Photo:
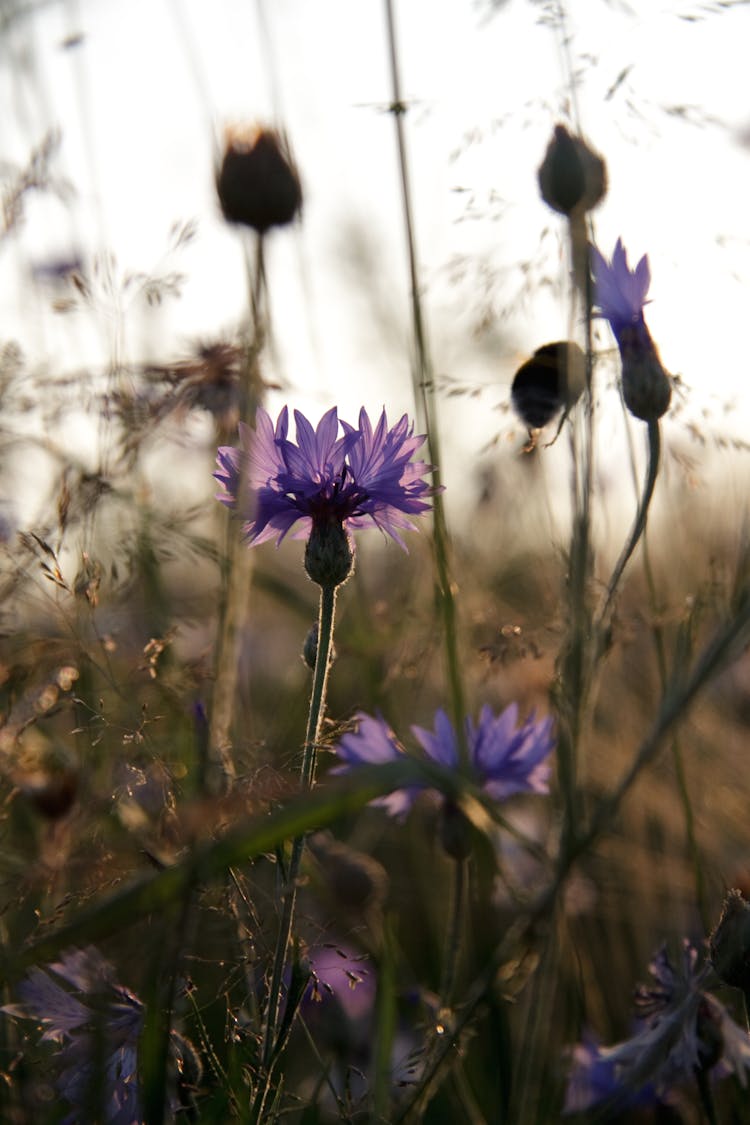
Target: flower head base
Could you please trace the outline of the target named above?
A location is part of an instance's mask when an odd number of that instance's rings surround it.
[[[477,724],[468,718],[465,727],[471,777],[491,799],[502,801],[519,792],[548,793],[549,766],[545,761],[554,747],[551,718],[536,720],[531,716],[519,726],[517,704],[511,704],[496,718],[488,706],[483,707]],[[404,751],[394,734],[382,718],[359,714],[357,732],[343,736],[336,749],[344,764],[333,772],[341,773],[362,765],[398,760]],[[443,710],[437,710],[434,732],[413,725],[412,732],[429,758],[448,769],[458,770],[460,766],[458,739],[452,723]],[[400,789],[374,802],[385,807],[390,815],[402,820],[408,814],[418,793],[428,785],[416,785],[405,789]]]
[[[398,530],[415,528],[409,517],[430,509],[427,499],[435,490],[424,478],[432,466],[410,459],[425,439],[414,435],[405,414],[390,430],[384,410],[374,429],[364,408],[360,412],[358,429],[338,418],[336,407],[326,412],[315,429],[302,413],[295,411],[297,442],[288,439],[288,409],[283,408],[274,427],[267,412],[259,407],[255,432],[240,424],[241,448],[223,447],[218,450],[216,478],[224,488],[217,498],[236,511],[243,521],[243,530],[251,546],[275,538],[278,544],[294,527],[293,538],[316,536],[331,539],[356,528],[378,527],[406,550]],[[317,543],[319,549],[328,549],[330,545]]]
[[[732,1019],[722,1004],[705,990],[706,970],[697,968],[697,949],[685,941],[681,960],[674,965],[663,947],[648,966],[654,983],[639,987],[635,995],[640,1027],[631,1038],[610,1048],[600,1048],[588,1041],[574,1049],[565,1112],[577,1112],[597,1106],[614,1110],[663,1098],[673,1087],[693,1081],[699,1073],[718,1079],[733,1073],[744,1088],[750,1068],[750,1037]]]
[[[671,386],[645,322],[643,314],[651,279],[648,257],[644,255],[634,270],[630,270],[622,240],[618,238],[610,264],[595,246],[590,248],[595,287],[595,303],[599,315],[608,320],[616,339],[621,354],[623,395],[628,409],[638,418],[648,421],[656,420],[667,411],[671,397]]]

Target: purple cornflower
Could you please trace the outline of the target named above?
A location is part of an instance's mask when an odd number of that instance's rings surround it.
[[[405,414],[390,430],[384,410],[374,429],[364,408],[360,411],[358,429],[341,420],[341,437],[336,407],[324,414],[315,430],[301,412],[295,411],[297,443],[288,439],[288,409],[284,406],[274,427],[266,410],[258,408],[255,431],[240,423],[241,448],[223,447],[218,450],[216,478],[224,488],[217,498],[236,511],[243,521],[243,530],[251,546],[275,538],[278,545],[296,524],[293,538],[308,538],[314,529],[323,530],[336,525],[350,529],[377,526],[406,550],[398,529],[415,529],[409,517],[431,508],[426,499],[435,489],[422,477],[433,470],[424,462],[410,460],[426,439],[415,435]]]
[[[512,703],[496,718],[489,706],[482,707],[478,723],[467,717],[465,729],[471,779],[490,797],[499,801],[521,792],[548,793],[549,766],[545,761],[554,746],[551,718],[535,720],[532,714],[519,727],[517,704]],[[394,733],[380,716],[376,718],[359,713],[357,732],[344,735],[336,748],[337,754],[345,763],[332,772],[342,773],[358,766],[398,760],[404,752]],[[415,726],[410,729],[429,758],[448,769],[458,770],[460,766],[458,739],[453,725],[443,709],[436,711],[434,732]],[[408,814],[419,791],[430,787],[426,782],[398,790],[373,802],[386,808],[388,814],[402,820]]]
[[[627,407],[635,416],[648,421],[655,420],[667,411],[671,395],[671,386],[645,322],[643,314],[651,279],[648,257],[644,254],[633,271],[628,267],[627,255],[622,240],[618,238],[611,261],[607,261],[596,247],[590,247],[595,289],[595,307],[597,314],[608,320],[621,353],[623,394]]]
[[[93,947],[69,952],[45,970],[36,967],[16,989],[21,1003],[7,1006],[1,1010],[17,1017],[35,1020],[45,1028],[41,1039],[59,1044],[56,1089],[73,1111],[64,1118],[63,1125],[74,1125],[91,1112],[91,1100],[101,1088],[106,1123],[110,1125],[136,1125],[142,1120],[137,1072],[139,1039],[144,1023],[144,1006],[136,996],[116,982],[112,967]],[[199,1069],[197,1057],[188,1042],[173,1033],[172,1049],[181,1074],[188,1064]],[[177,1098],[170,1098],[170,1111],[175,1112],[179,1105]],[[71,991],[63,987],[55,978],[69,986]]]
[[[745,1087],[750,1069],[750,1037],[733,1020],[723,1005],[705,989],[709,967],[697,968],[697,948],[685,941],[681,962],[673,966],[664,946],[656,955],[648,967],[654,983],[637,988],[635,1001],[639,1019],[637,1030],[631,1038],[610,1048],[601,1048],[589,1038],[575,1048],[565,1107],[565,1112],[577,1112],[599,1106],[621,1109],[665,1097],[670,1090],[703,1074],[718,1079],[734,1073],[741,1086]]]

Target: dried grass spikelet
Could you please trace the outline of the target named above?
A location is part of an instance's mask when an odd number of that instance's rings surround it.
[[[223,157],[216,176],[216,187],[223,215],[228,222],[248,226],[262,235],[272,228],[290,224],[300,212],[302,204],[302,190],[299,176],[286,136],[276,130],[255,125],[251,127],[228,127],[225,132]]]

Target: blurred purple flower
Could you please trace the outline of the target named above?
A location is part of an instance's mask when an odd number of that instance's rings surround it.
[[[619,237],[611,261],[607,261],[596,247],[591,246],[591,260],[594,277],[595,295],[594,305],[598,315],[608,320],[618,345],[622,361],[623,393],[627,407],[635,416],[645,420],[657,419],[667,410],[671,396],[671,387],[648,329],[643,314],[651,279],[648,257],[644,254],[633,271],[628,267],[627,253]]]
[[[583,1041],[571,1050],[572,1066],[563,1109],[564,1114],[583,1112],[599,1104],[615,1100],[618,1109],[622,1110],[654,1104],[657,1100],[653,1088],[649,1085],[636,1092],[627,1092],[618,1078],[617,1069],[616,1048],[601,1048],[594,1036],[585,1034]]]
[[[16,989],[21,1003],[5,1006],[2,1010],[17,1017],[37,1021],[45,1028],[41,1039],[59,1044],[57,1090],[73,1111],[63,1119],[63,1125],[76,1125],[91,1111],[91,1095],[103,1085],[105,1120],[109,1125],[138,1125],[142,1120],[137,1072],[139,1039],[144,1023],[144,1006],[137,996],[117,983],[111,966],[93,947],[66,953],[46,970],[35,967]],[[186,1070],[185,1064],[201,1069],[192,1047],[173,1032],[172,1047],[181,1074]],[[175,1113],[180,1103],[176,1097],[170,1097],[170,1112]],[[71,988],[70,992],[55,980],[51,973]]]
[[[601,1049],[590,1039],[574,1048],[565,1112],[576,1112],[600,1105],[620,1109],[665,1097],[672,1088],[695,1079],[697,1072],[707,1072],[716,1080],[733,1073],[744,1088],[750,1068],[750,1037],[733,1020],[723,1005],[705,989],[709,970],[707,966],[697,969],[697,948],[686,940],[681,961],[673,965],[664,946],[656,955],[648,968],[655,983],[641,986],[636,990],[636,1007],[639,1017],[638,1028],[632,1037],[610,1048]]]
[[[409,517],[430,509],[426,498],[436,491],[423,477],[433,469],[424,462],[410,460],[426,439],[414,435],[405,414],[390,430],[384,410],[374,429],[364,408],[360,411],[358,429],[341,420],[343,435],[339,436],[339,422],[336,407],[326,412],[315,429],[299,411],[295,411],[297,443],[288,440],[288,409],[284,406],[274,427],[268,412],[259,407],[255,431],[240,423],[240,448],[223,447],[218,450],[216,478],[224,489],[216,498],[239,513],[245,535],[251,545],[275,538],[278,544],[297,523],[293,538],[308,538],[313,526],[320,528],[335,524],[351,529],[376,526],[406,549],[397,529],[415,529]]]
[[[512,703],[496,718],[488,705],[482,708],[477,725],[467,717],[465,728],[472,779],[493,799],[500,801],[520,792],[548,793],[549,765],[544,762],[554,747],[551,717],[536,721],[532,715],[518,727],[518,704]],[[344,735],[336,748],[337,755],[346,763],[332,772],[341,773],[358,766],[398,760],[404,752],[393,732],[381,717],[375,718],[359,713],[357,732]],[[413,725],[412,732],[430,759],[449,769],[458,770],[460,765],[458,741],[452,722],[441,708],[436,712],[434,732]],[[388,814],[402,820],[407,815],[419,791],[430,787],[425,783],[398,790],[373,802],[386,808]]]
[[[64,1121],[74,1125],[90,1107],[91,1092],[97,1089],[96,1064],[105,1068],[106,1122],[112,1125],[133,1125],[141,1120],[137,1073],[138,1042],[144,1019],[143,1005],[131,992],[116,983],[111,967],[94,948],[65,953],[60,961],[49,966],[51,971],[75,991],[67,991],[46,971],[35,967],[17,989],[21,1003],[3,1008],[9,1014],[38,1021],[45,1029],[41,1040],[60,1043],[59,1058],[60,1068],[56,1084],[58,1092],[74,1110]],[[95,1040],[103,1036],[105,1047],[98,1046]]]

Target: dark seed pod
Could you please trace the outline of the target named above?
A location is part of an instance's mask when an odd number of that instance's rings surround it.
[[[584,362],[583,353],[576,343],[567,341],[558,341],[541,346],[517,371],[511,387],[511,401],[519,417],[532,429],[540,429],[549,423],[563,407],[572,405],[581,393]]]
[[[287,142],[281,134],[271,129],[257,128],[246,132],[227,130],[224,155],[216,180],[217,192],[224,217],[229,222],[247,225],[263,235],[272,227],[290,224],[301,210],[302,192],[299,176]]]
[[[606,166],[603,159],[578,136],[571,135],[563,125],[557,124],[538,173],[538,180],[541,194],[545,202],[554,210],[567,216],[583,213],[593,208],[605,196],[607,185]]]

